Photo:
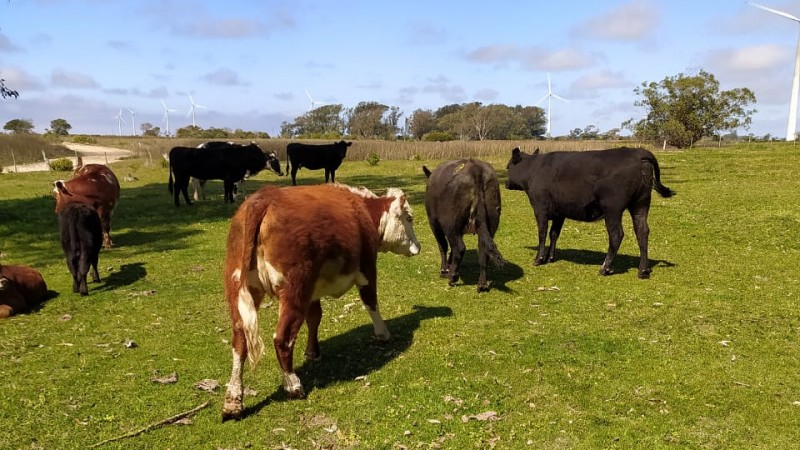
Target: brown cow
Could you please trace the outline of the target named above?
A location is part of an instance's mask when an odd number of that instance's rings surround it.
[[[37,270],[25,265],[0,265],[0,318],[6,318],[15,314],[28,311],[46,299],[48,291],[46,284],[42,276]]]
[[[377,252],[390,252],[410,256],[419,253],[420,247],[413,229],[412,209],[401,189],[391,188],[381,198],[364,188],[352,188],[339,184],[277,188],[273,186],[264,187],[247,197],[233,217],[229,232],[224,270],[225,293],[233,325],[233,366],[223,408],[223,420],[240,417],[242,410],[242,367],[246,357],[254,367],[264,350],[258,330],[257,313],[264,294],[279,298],[279,316],[273,339],[278,361],[283,373],[283,385],[289,397],[297,398],[305,396],[303,387],[293,368],[293,350],[297,335],[304,321],[308,327],[306,359],[320,359],[318,331],[322,313],[319,299],[325,296],[340,297],[355,285],[372,319],[375,337],[388,341],[390,334],[378,310],[377,297]]]
[[[60,180],[54,182],[54,188],[53,192],[56,199],[55,213],[59,214],[65,205],[72,203],[82,203],[92,206],[97,212],[101,221],[103,233],[103,246],[108,249],[113,245],[110,236],[110,223],[111,215],[118,201],[120,193],[120,186],[116,176],[110,168],[101,164],[87,164],[75,170],[72,178],[66,181]]]

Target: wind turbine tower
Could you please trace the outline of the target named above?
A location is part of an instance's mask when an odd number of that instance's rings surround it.
[[[127,123],[123,117],[122,114],[122,110],[120,109],[117,115],[111,117],[116,120],[118,125],[118,136],[121,136],[121,124],[123,123]]]
[[[135,112],[130,108],[126,108],[129,112],[131,116],[132,131],[132,135],[135,136],[136,135],[135,124]]]
[[[536,102],[536,104],[540,104],[542,100],[547,99],[547,118],[546,137],[551,137],[551,103],[552,97],[566,102],[570,101],[558,95],[557,95],[552,92],[550,75],[548,72],[548,93]]]
[[[795,141],[796,137],[797,110],[798,104],[798,94],[800,91],[800,34],[798,38],[791,95],[789,115],[787,129],[786,141]],[[800,18],[784,12],[777,10],[752,2],[748,2],[749,5],[772,13],[794,21],[800,24]]]
[[[195,112],[197,108],[205,108],[205,106],[194,103],[193,97],[189,94],[190,102],[190,109],[188,114],[186,115],[191,115],[192,121],[192,126],[194,127],[196,126],[195,117]]]
[[[164,120],[166,124],[166,135],[170,137],[169,117],[169,113],[171,112],[175,112],[178,110],[168,108],[164,101],[161,101],[162,105],[164,109]]]

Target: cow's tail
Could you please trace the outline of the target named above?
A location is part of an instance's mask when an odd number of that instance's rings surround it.
[[[173,192],[173,179],[172,164],[170,160],[169,165],[169,172],[168,189],[170,194],[174,193]]]
[[[654,182],[653,186],[655,189],[662,197],[667,198],[674,196],[676,192],[662,184],[660,178],[660,168],[655,156],[651,155],[647,159],[646,157],[646,161],[650,162],[653,168],[654,178]]]
[[[228,236],[224,275],[225,293],[229,306],[235,334],[238,328],[242,329],[244,333],[247,356],[251,369],[255,367],[264,353],[264,343],[259,333],[258,318],[257,314],[261,298],[254,298],[248,286],[248,273],[253,269],[257,269],[255,260],[258,238],[258,231],[271,199],[272,193],[266,196],[257,193],[250,196],[237,212],[232,220]]]
[[[487,209],[487,203],[485,197],[485,182],[482,171],[478,169],[476,180],[476,206],[477,222],[476,230],[478,237],[479,254],[483,253],[487,255],[490,262],[497,267],[501,267],[505,265],[505,261],[497,248],[489,229],[488,222],[489,212]]]

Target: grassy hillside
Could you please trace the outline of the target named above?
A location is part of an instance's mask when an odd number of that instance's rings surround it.
[[[373,167],[362,161],[346,161],[336,179],[382,192],[389,186],[403,187],[414,206],[416,230],[423,247],[420,255],[409,259],[387,253],[379,256],[379,303],[394,340],[388,343],[373,341],[370,321],[354,290],[340,299],[323,299],[322,361],[307,364],[302,358],[306,333],[301,331],[295,362],[309,396],[304,400],[286,401],[274,353],[268,352],[256,370],[245,369],[247,417],[239,422],[219,422],[224,390],[231,369],[230,326],[222,296],[221,268],[228,225],[236,206],[223,204],[221,182],[209,182],[210,201],[176,209],[166,189],[167,170],[142,158],[112,165],[118,176],[133,175],[139,180],[122,183],[122,197],[112,221],[113,249],[100,252],[101,284],[91,284],[89,297],[75,296],[59,244],[49,173],[3,174],[0,186],[0,263],[27,263],[40,269],[57,296],[34,312],[0,321],[0,430],[0,448],[81,448],[135,431],[209,401],[188,423],[154,428],[102,448],[294,448],[298,449],[507,448],[788,448],[796,446],[800,431],[800,315],[797,306],[800,289],[800,180],[795,173],[800,157],[792,145],[756,146],[658,153],[664,183],[678,193],[667,200],[654,195],[650,216],[652,279],[637,280],[638,251],[628,216],[624,218],[625,237],[611,277],[597,276],[608,243],[603,224],[566,222],[555,263],[533,268],[535,225],[526,195],[502,189],[503,210],[496,243],[510,265],[489,272],[492,291],[477,295],[476,238],[468,236],[463,281],[453,288],[438,276],[438,252],[424,213],[425,179],[420,166],[436,167],[442,158],[384,161]],[[277,304],[268,301],[260,314],[262,336],[268,343],[277,315]],[[246,190],[267,184],[289,185],[290,180],[264,172],[245,184]],[[324,178],[322,171],[300,170],[299,184],[320,183]],[[487,158],[504,178],[509,150]],[[209,393],[194,386],[205,378],[218,381],[221,386]],[[174,373],[178,380],[168,385],[152,381]]]

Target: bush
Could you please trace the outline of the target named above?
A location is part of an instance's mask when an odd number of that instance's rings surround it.
[[[368,155],[365,160],[371,166],[375,166],[379,163],[380,159],[379,155],[374,151],[373,151],[368,154]]]
[[[86,144],[96,144],[97,142],[98,141],[94,138],[89,136],[79,135],[81,136],[77,136],[73,137],[72,141],[75,143]]]
[[[450,141],[454,140],[454,138],[450,133],[438,131],[433,131],[423,135],[422,141],[435,141],[439,142]]]
[[[73,163],[70,159],[66,158],[58,158],[60,159],[50,160],[50,171],[72,171],[74,167]]]

